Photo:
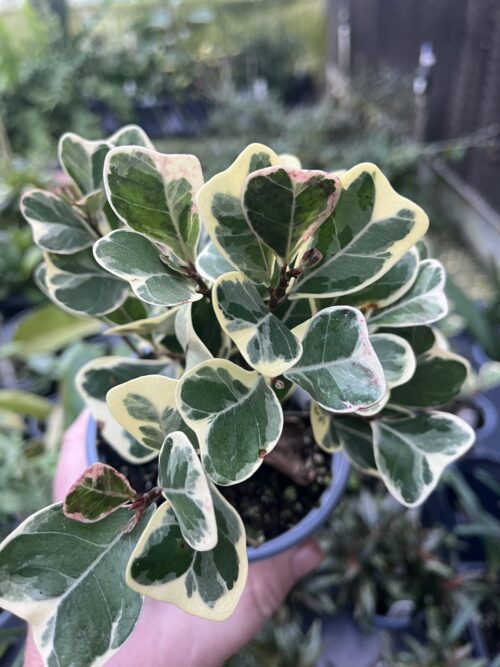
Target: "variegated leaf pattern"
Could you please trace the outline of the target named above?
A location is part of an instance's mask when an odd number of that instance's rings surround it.
[[[244,370],[228,360],[215,359],[203,363],[187,372],[180,380],[177,391],[177,405],[185,421],[195,432],[198,437],[204,468],[214,482],[221,485],[230,485],[247,479],[259,468],[265,456],[274,448],[281,434],[283,423],[283,415],[280,403],[271,388],[267,386],[264,378],[256,372]]]
[[[104,332],[108,335],[124,335],[133,334],[145,338],[152,337],[156,342],[162,339],[166,335],[175,334],[175,318],[178,308],[177,306],[170,309],[162,309],[161,314],[154,315],[137,319],[112,326]]]
[[[315,440],[318,446],[329,453],[342,449],[354,465],[364,473],[372,475],[378,475],[374,456],[372,431],[368,422],[355,416],[346,417],[338,416],[324,410],[312,401],[311,406],[311,424]]]
[[[352,412],[360,408],[371,406],[381,400],[387,390],[383,370],[370,342],[366,323],[362,314],[355,309],[347,306],[334,306],[320,311],[308,321],[294,329],[293,333],[302,341],[303,351],[302,357],[294,367],[285,373],[286,377],[307,391],[316,402],[326,409],[338,412]]]
[[[95,261],[92,250],[89,248],[70,255],[44,253],[46,267],[45,280],[48,291],[52,299],[68,312],[81,315],[100,316],[115,310],[126,300],[129,290],[127,283],[108,273]]]
[[[208,551],[215,548],[218,534],[215,513],[209,483],[200,461],[191,442],[183,432],[176,431],[169,434],[165,439],[160,452],[158,468],[158,483],[171,506],[174,511],[183,538],[191,548],[197,551]]]
[[[126,579],[131,588],[144,595],[170,603],[191,614],[214,620],[224,620],[232,614],[244,590],[248,571],[245,530],[239,515],[212,485],[211,489],[218,531],[217,545],[211,551],[195,551],[184,541],[174,511],[168,502],[163,503],[155,512],[131,556],[127,569]]]
[[[105,664],[126,640],[134,628],[142,607],[142,597],[126,585],[125,577],[126,564],[152,512],[148,511],[133,532],[123,533],[131,515],[127,509],[120,509],[98,523],[86,524],[65,517],[60,504],[42,509],[23,522],[0,546],[0,606],[30,622],[37,647],[46,667],[98,667]]]
[[[121,128],[107,138],[107,142],[116,147],[123,146],[139,146],[153,150],[154,150],[154,146],[145,131],[140,127],[131,123]]]
[[[385,333],[383,334],[374,334],[370,336],[370,341],[381,363],[385,376],[387,387],[391,389],[409,381],[415,372],[416,366],[416,358],[411,346],[405,339],[393,334]]]
[[[359,291],[351,293],[338,299],[337,304],[346,304],[361,308],[382,308],[388,306],[398,300],[412,288],[418,273],[419,261],[418,253],[416,249],[412,248],[386,273],[381,277],[363,289]]]
[[[391,399],[398,404],[421,408],[442,406],[448,404],[459,395],[466,380],[469,372],[469,364],[464,358],[445,349],[441,346],[434,332],[429,327],[420,327],[415,331],[409,330],[410,341],[415,345],[416,361],[416,369],[411,378],[391,393]],[[407,334],[407,330],[400,330],[403,334]]]
[[[311,269],[303,272],[291,289],[290,298],[317,297],[323,298],[343,295],[363,289],[383,275],[415,244],[428,228],[428,217],[420,207],[395,192],[386,178],[374,164],[363,163],[354,167],[341,176],[342,190],[339,200],[331,216],[322,224],[309,245],[318,249],[322,255],[321,261]]]
[[[369,317],[369,324],[373,325],[394,328],[425,325],[435,322],[445,317],[448,312],[448,302],[444,291],[445,283],[445,272],[441,263],[433,259],[428,259],[421,262],[416,280],[410,290],[403,295],[398,301],[376,312]]]
[[[252,282],[238,271],[222,275],[213,285],[213,302],[215,312],[221,327],[233,341],[247,363],[261,374],[270,377],[276,377],[292,367],[299,359],[302,353],[302,345],[287,327],[269,310]]]
[[[143,446],[157,451],[161,449],[166,436],[174,431],[182,431],[189,437],[192,443],[197,444],[196,437],[193,432],[183,421],[176,404],[176,392],[178,381],[163,375],[148,375],[144,377],[138,376],[110,389],[106,398],[109,410],[114,419]]]
[[[102,188],[103,184],[103,169],[106,156],[112,147],[108,141],[93,141],[87,140],[74,133],[66,133],[60,139],[58,149],[59,161],[66,174],[70,177],[77,187],[82,196],[89,195]]]
[[[339,177],[322,171],[293,169],[282,166],[273,166],[255,171],[248,176],[243,186],[242,203],[245,217],[258,238],[272,250],[281,266],[288,265],[295,256],[299,246],[311,236],[332,212],[339,197],[341,188]]]
[[[473,429],[465,422],[454,415],[442,412],[430,412],[407,418],[392,420],[382,419],[371,423],[373,434],[375,458],[378,470],[389,491],[400,502],[407,507],[420,506],[436,486],[446,466],[464,454],[472,446],[475,437]]]
[[[130,227],[139,232],[146,234],[150,239],[161,242],[170,248],[176,256],[188,263],[194,264],[196,247],[200,229],[200,223],[195,204],[195,197],[203,182],[203,177],[199,161],[194,155],[165,155],[142,147],[117,147],[108,154],[104,167],[105,188],[108,199],[117,216]]]
[[[66,517],[85,523],[90,523],[101,520],[126,503],[134,499],[137,495],[124,475],[107,464],[101,463],[95,463],[84,471],[80,477],[73,483],[64,501],[63,510]]]
[[[113,416],[107,406],[106,399],[109,390],[134,378],[159,374],[172,377],[176,372],[175,367],[167,360],[162,361],[129,359],[128,357],[110,356],[90,361],[81,368],[76,377],[76,386],[91,414],[101,427],[101,433],[105,440],[127,461],[133,463],[143,463],[156,457],[163,441],[164,435],[156,448],[146,447],[129,435]]]
[[[80,215],[65,201],[52,193],[39,190],[31,190],[24,195],[21,202],[21,212],[32,228],[34,242],[44,250],[59,254],[70,254],[89,247],[97,240],[97,235]]]
[[[233,271],[234,267],[229,263],[219,251],[213,242],[209,241],[203,248],[196,258],[196,268],[199,274],[205,279],[212,282],[225,273]]]
[[[162,306],[172,306],[200,299],[202,295],[196,291],[196,284],[190,279],[172,270],[161,260],[158,248],[144,235],[133,231],[123,230],[114,230],[101,239],[94,245],[94,255],[98,263],[106,270],[129,283],[135,295],[140,299],[149,304]]]
[[[259,169],[280,164],[279,158],[272,150],[261,144],[251,144],[243,151],[229,168],[210,179],[199,191],[197,200],[199,211],[211,240],[225,259],[254,282],[269,285],[273,271],[274,260],[271,252],[255,235],[244,215],[241,200],[241,194],[245,180],[250,173]]]

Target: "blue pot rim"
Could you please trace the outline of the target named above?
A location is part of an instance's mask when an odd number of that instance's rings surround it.
[[[350,470],[350,463],[346,456],[341,451],[332,455],[332,482],[322,495],[319,506],[310,511],[308,515],[292,528],[286,532],[256,547],[247,547],[248,558],[250,562],[254,562],[275,556],[299,544],[315,533],[326,521],[331,513],[338,504],[344,493]],[[97,421],[90,416],[87,425],[85,444],[87,461],[90,466],[98,462],[97,443]]]
[[[498,424],[498,412],[495,406],[491,400],[482,394],[478,394],[472,398],[471,403],[479,407],[484,419],[484,422],[481,427],[476,430],[476,441],[480,441],[490,436],[496,431]]]

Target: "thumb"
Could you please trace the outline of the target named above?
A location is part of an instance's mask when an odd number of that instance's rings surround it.
[[[324,555],[316,540],[310,539],[302,544],[275,557],[253,564],[250,569],[246,593],[252,600],[256,626],[261,625],[275,613],[295,583],[314,569],[322,562]]]

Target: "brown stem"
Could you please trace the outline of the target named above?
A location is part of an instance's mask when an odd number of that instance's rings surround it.
[[[140,520],[148,507],[162,496],[162,491],[160,487],[154,487],[149,491],[137,497],[135,501],[131,505],[129,509],[135,513],[125,526],[124,531],[126,533],[131,532]]]
[[[186,275],[191,278],[197,283],[198,287],[198,291],[205,296],[210,296],[210,289],[202,278],[197,271],[195,267],[191,262],[185,268]]]
[[[283,266],[280,272],[280,279],[277,286],[274,288],[270,288],[270,298],[268,302],[268,309],[271,311],[275,310],[277,306],[284,302],[287,298],[286,291],[291,280],[299,275],[303,271],[299,268],[287,270],[286,266]]]
[[[294,456],[292,452],[286,447],[280,448],[278,444],[264,459],[264,463],[270,465],[289,478],[298,486],[308,486],[314,479],[316,474],[313,468],[307,468],[302,460]]]

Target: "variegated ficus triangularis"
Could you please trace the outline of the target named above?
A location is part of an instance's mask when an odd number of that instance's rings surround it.
[[[247,567],[245,528],[239,516],[217,488],[240,483],[256,472],[279,441],[284,422],[283,406],[298,387],[310,396],[310,419],[317,446],[330,453],[341,449],[360,472],[381,477],[389,492],[408,508],[422,503],[436,485],[446,465],[464,453],[473,443],[473,430],[455,415],[438,410],[457,396],[469,370],[465,361],[451,352],[433,325],[447,314],[443,265],[429,257],[421,240],[429,223],[423,209],[395,192],[377,166],[364,162],[347,171],[329,172],[303,169],[296,158],[278,155],[260,143],[248,146],[226,170],[205,182],[196,156],[160,154],[141,129],[130,125],[103,141],[87,141],[74,134],[63,135],[59,147],[60,164],[73,184],[57,194],[36,189],[23,195],[22,210],[45,257],[36,278],[50,299],[67,312],[101,319],[109,334],[126,336],[148,358],[111,356],[91,361],[80,371],[76,383],[105,440],[129,463],[144,463],[158,457],[158,486],[140,495],[118,471],[103,463],[94,464],[75,482],[64,503],[44,508],[21,524],[0,547],[0,606],[29,620],[46,666],[102,665],[129,636],[140,613],[143,595],[172,603],[189,613],[220,620],[231,615],[245,586]]]

